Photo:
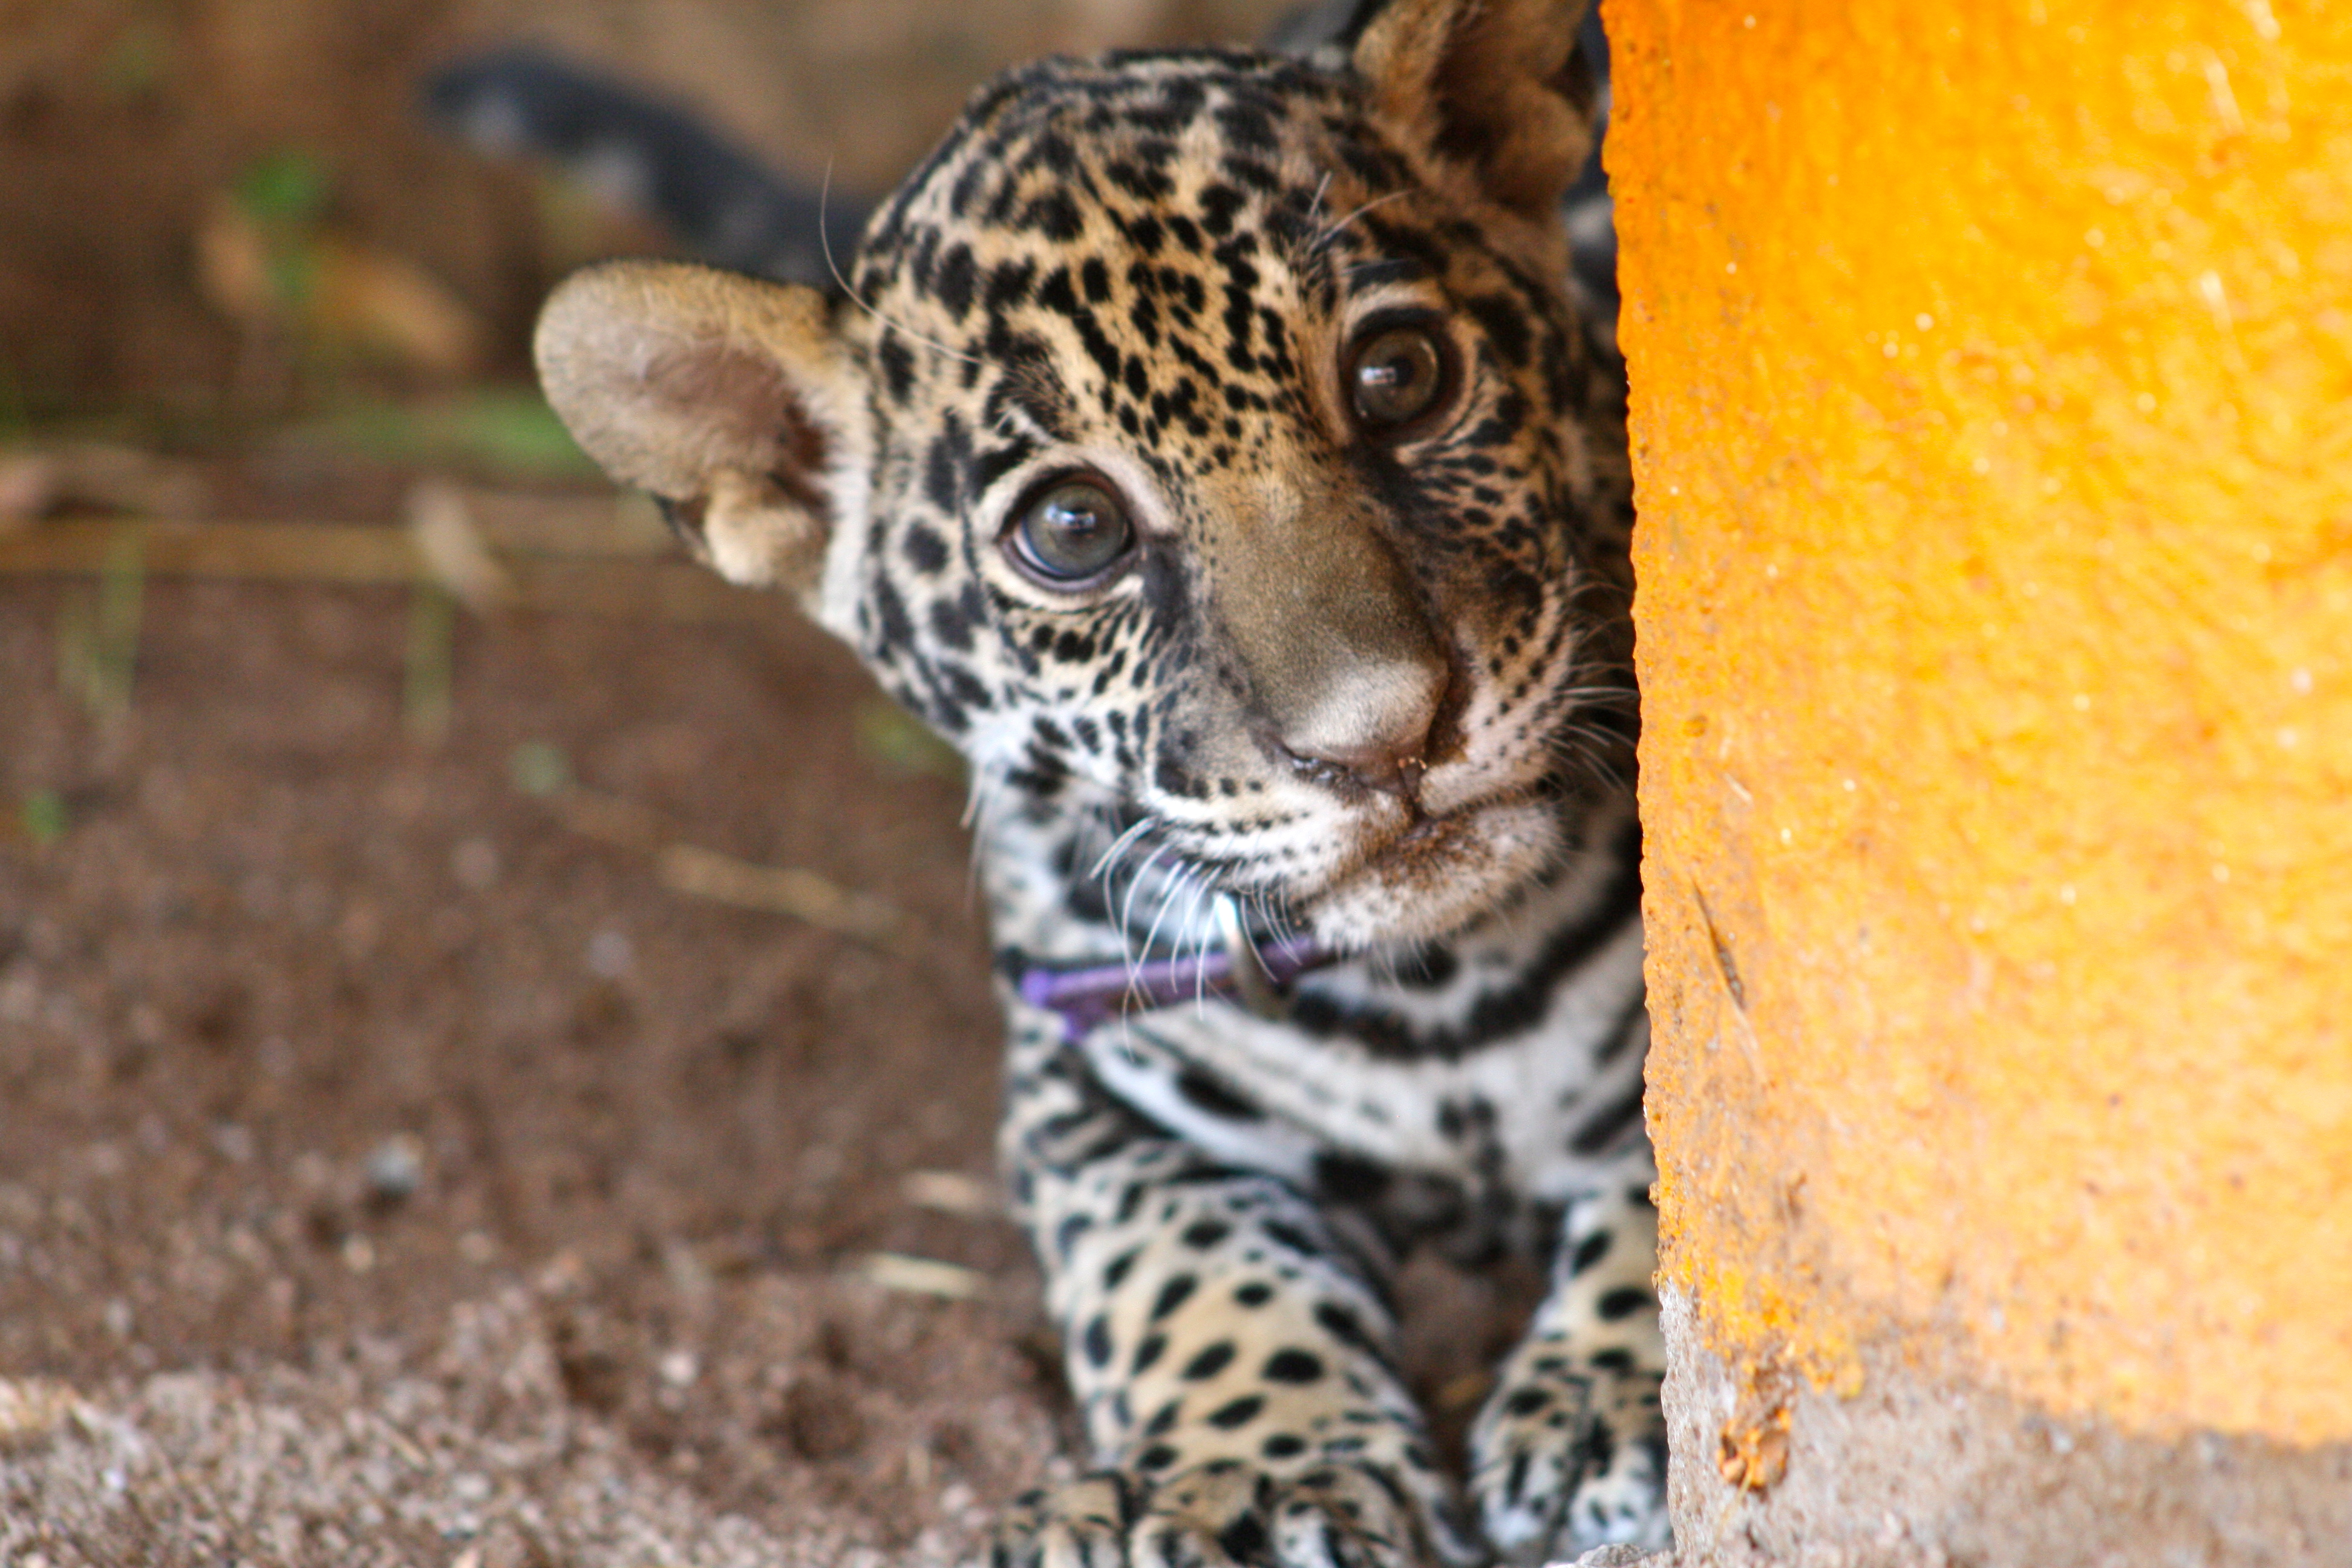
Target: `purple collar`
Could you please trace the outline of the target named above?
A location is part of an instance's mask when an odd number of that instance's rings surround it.
[[[1260,1017],[1279,1018],[1287,1013],[1286,987],[1301,974],[1329,963],[1335,958],[1312,936],[1296,936],[1260,945],[1247,934],[1231,898],[1221,898],[1216,910],[1226,945],[1198,956],[1073,967],[1028,966],[1021,973],[1017,985],[1024,1001],[1061,1016],[1066,1040],[1075,1043],[1096,1026],[1123,1014],[1161,1008],[1207,996],[1234,997]]]

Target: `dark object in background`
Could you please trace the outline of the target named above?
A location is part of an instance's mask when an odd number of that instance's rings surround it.
[[[1617,282],[1617,238],[1613,223],[1613,203],[1603,165],[1603,154],[1612,108],[1609,46],[1598,8],[1587,14],[1578,42],[1591,72],[1597,100],[1594,146],[1585,167],[1561,200],[1571,247],[1571,277],[1588,308],[1591,335],[1611,358],[1619,358],[1615,331],[1621,301]]]
[[[536,155],[551,158],[605,199],[648,213],[670,229],[697,258],[735,270],[832,290],[837,287],[825,255],[845,261],[873,205],[872,197],[802,184],[780,174],[715,133],[689,112],[532,46],[516,46],[450,65],[429,78],[423,94],[429,113],[478,150],[496,156]]]

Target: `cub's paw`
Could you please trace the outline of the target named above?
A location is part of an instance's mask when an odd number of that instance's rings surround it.
[[[1477,1554],[1443,1497],[1433,1510],[1416,1502],[1401,1479],[1363,1463],[1321,1463],[1279,1478],[1225,1458],[1148,1483],[1117,1472],[1096,1472],[1062,1488],[1026,1495],[1000,1523],[990,1562],[992,1568],[1424,1568],[1477,1561]]]
[[[990,1568],[1123,1568],[1128,1562],[1126,1542],[1129,1528],[1138,1510],[1134,1485],[1118,1473],[1106,1471],[1090,1475],[1058,1488],[1035,1489],[1020,1497],[998,1522],[989,1559]]]
[[[1662,1378],[1654,1371],[1573,1363],[1552,1346],[1549,1352],[1515,1357],[1472,1431],[1470,1492],[1486,1539],[1500,1555],[1515,1563],[1538,1563],[1617,1542],[1658,1548],[1672,1544],[1665,1494],[1665,1442],[1659,1397]]]

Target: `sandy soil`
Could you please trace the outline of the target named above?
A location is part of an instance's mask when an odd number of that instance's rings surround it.
[[[459,623],[449,732],[427,744],[404,724],[404,590],[152,583],[128,713],[93,717],[49,676],[76,584],[0,584],[0,800],[63,805],[64,836],[42,845],[16,820],[0,858],[0,1550],[39,1544],[53,1561],[223,1560],[342,1561],[337,1531],[396,1562],[455,1555],[499,1518],[555,1561],[760,1556],[761,1533],[943,1554],[967,1540],[971,1506],[1034,1479],[1055,1441],[1054,1384],[1022,1243],[985,1205],[997,1050],[951,779],[835,650],[764,600],[709,626],[527,614]],[[517,749],[671,840],[809,871],[887,899],[899,918],[878,944],[665,890],[646,853],[578,832],[566,804],[517,787]],[[861,1272],[877,1251],[955,1264],[961,1302],[873,1285]]]

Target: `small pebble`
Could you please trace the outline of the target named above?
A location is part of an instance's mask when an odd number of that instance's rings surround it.
[[[415,1194],[423,1179],[423,1152],[416,1139],[404,1133],[383,1141],[368,1156],[365,1163],[365,1175],[371,1194],[382,1203],[401,1203]]]

